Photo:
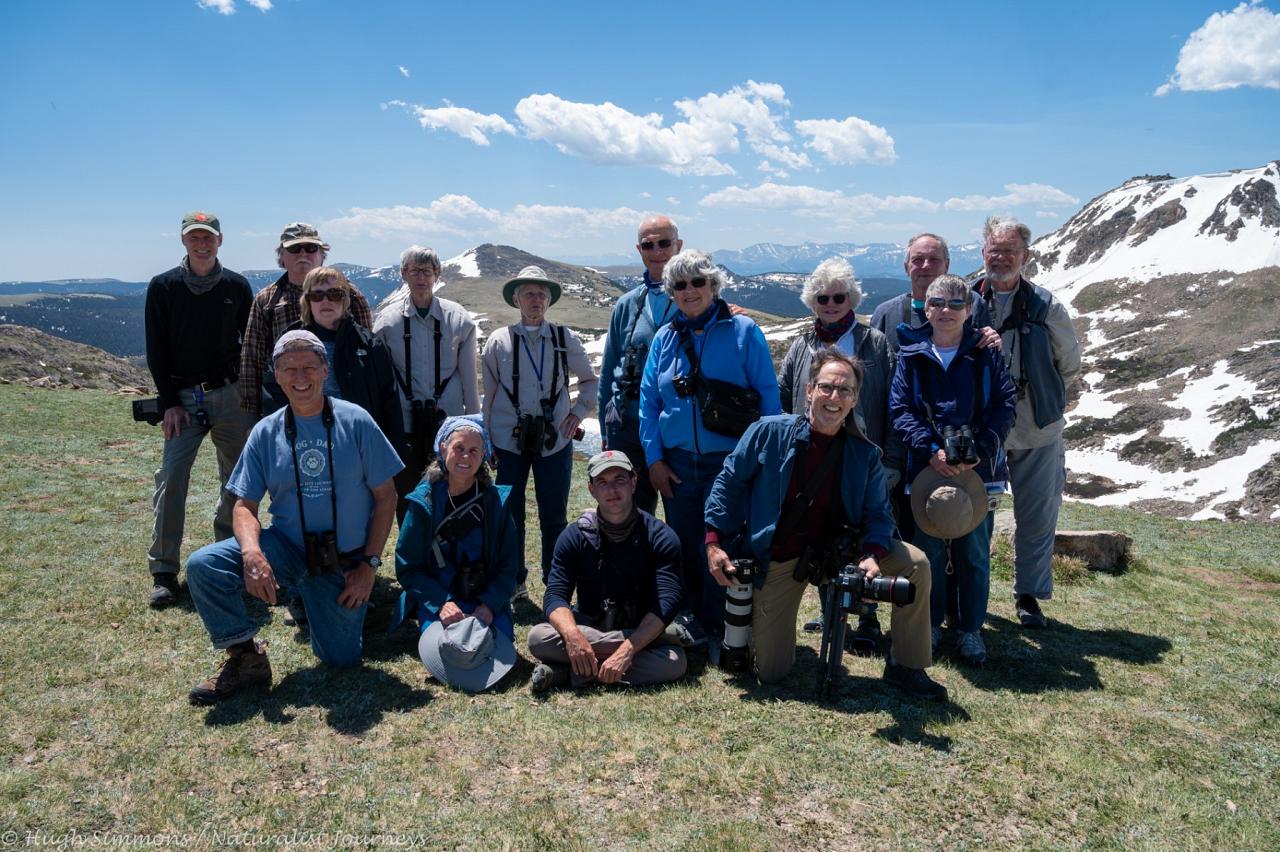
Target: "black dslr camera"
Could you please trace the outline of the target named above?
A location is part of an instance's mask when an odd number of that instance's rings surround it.
[[[161,407],[159,397],[137,400],[132,401],[132,417],[134,421],[147,423],[154,426],[163,422],[164,413]]]
[[[466,563],[460,566],[453,583],[454,591],[458,599],[467,602],[477,601],[488,586],[488,579],[486,565],[483,561]]]
[[[948,465],[971,464],[976,464],[978,459],[972,426],[964,425],[958,427],[948,425],[943,428],[943,447]]]
[[[678,396],[682,398],[687,398],[694,395],[696,388],[695,378],[691,375],[688,374],[674,377],[673,382],[673,386]]]
[[[336,531],[329,530],[320,532],[306,532],[304,538],[308,576],[318,576],[332,574],[340,568],[341,558],[337,546]]]
[[[850,612],[859,615],[869,611],[864,599],[901,605],[915,602],[916,587],[906,578],[881,576],[868,580],[864,571],[856,564],[846,564],[829,583],[824,610],[824,621],[817,680],[817,691],[820,698],[828,698],[838,678]]]
[[[435,399],[414,399],[410,401],[411,415],[411,424],[412,434],[420,438],[426,447],[432,447],[435,436],[445,417],[445,412],[439,408]]]
[[[644,364],[647,357],[647,352],[644,347],[636,346],[629,346],[624,350],[621,365],[621,375],[617,381],[617,385],[623,392],[625,397],[633,400],[639,398],[642,375]]]
[[[635,627],[638,621],[636,617],[636,603],[632,601],[616,601],[610,597],[601,603],[601,616],[597,628],[603,632],[629,629]]]

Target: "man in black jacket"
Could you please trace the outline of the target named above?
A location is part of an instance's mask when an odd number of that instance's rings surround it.
[[[674,616],[681,598],[680,543],[670,527],[635,506],[636,472],[625,452],[608,450],[592,457],[588,462],[589,489],[598,506],[562,531],[556,545],[543,602],[548,621],[529,630],[529,651],[539,660],[530,685],[535,694],[572,681],[576,687],[590,683],[645,685],[674,681],[683,676],[687,664],[682,647],[665,644],[664,629]],[[576,588],[578,604],[576,612],[569,604]]]
[[[189,475],[203,437],[209,433],[216,449],[220,481],[224,485],[241,452],[253,420],[240,406],[236,385],[241,342],[253,296],[246,278],[222,267],[216,257],[222,241],[219,220],[210,213],[195,211],[182,218],[181,240],[187,252],[180,265],[151,279],[144,306],[147,362],[164,412],[162,429],[165,440],[162,465],[155,473],[153,541],[147,558],[154,583],[148,603],[156,609],[176,602]],[[213,522],[216,541],[232,536],[231,517],[234,497],[222,489]]]

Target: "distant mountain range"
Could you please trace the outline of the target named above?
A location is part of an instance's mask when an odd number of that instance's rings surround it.
[[[799,245],[785,245],[770,243],[755,244],[739,251],[720,250],[713,253],[713,259],[718,263],[742,275],[754,275],[771,272],[811,273],[821,261],[834,257],[843,257],[848,260],[859,278],[890,278],[907,279],[903,267],[904,249],[901,245],[886,243],[863,244],[806,242]],[[962,275],[982,266],[980,244],[973,243],[962,245],[950,246],[951,271]]]

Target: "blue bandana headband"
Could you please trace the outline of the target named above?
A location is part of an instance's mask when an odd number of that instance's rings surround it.
[[[470,429],[479,433],[483,442],[485,459],[493,456],[493,449],[483,422],[481,415],[477,414],[472,415],[452,416],[446,418],[435,436],[434,445],[438,456],[444,457],[444,445],[452,434],[459,429]]]

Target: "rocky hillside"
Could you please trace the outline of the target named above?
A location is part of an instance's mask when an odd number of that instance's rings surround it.
[[[1280,302],[1280,165],[1273,163],[1259,168],[1183,178],[1140,176],[1094,199],[1060,228],[1033,244],[1035,260],[1030,276],[1072,305],[1086,365],[1068,431],[1069,492],[1099,504],[1123,504],[1186,516],[1280,519],[1280,317],[1273,307]]]
[[[0,326],[0,382],[27,384],[40,387],[84,387],[126,391],[149,392],[151,381],[146,370],[95,347],[62,339],[30,327],[4,324]]]

